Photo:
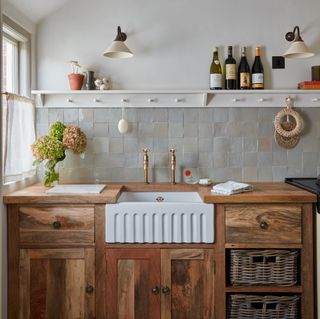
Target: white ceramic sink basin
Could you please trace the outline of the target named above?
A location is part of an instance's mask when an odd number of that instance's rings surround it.
[[[182,203],[180,202],[189,203],[189,202],[196,203],[202,203],[202,199],[197,192],[123,192],[118,199],[118,203],[137,202],[143,202],[147,203],[151,202],[174,203]]]
[[[116,204],[106,204],[106,242],[113,243],[214,243],[214,209],[213,205],[204,203],[197,192],[123,192]]]

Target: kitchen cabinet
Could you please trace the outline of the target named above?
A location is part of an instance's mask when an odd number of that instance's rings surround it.
[[[40,319],[44,318],[48,319],[95,318],[94,279],[94,248],[78,248],[64,249],[20,249],[19,286],[20,318]]]
[[[107,318],[125,319],[129,318],[164,319],[207,319],[214,318],[214,249],[154,249],[146,248],[138,249],[133,247],[128,249],[121,248],[117,249],[111,248],[106,248],[106,263],[107,275],[106,284]]]
[[[183,184],[155,184],[130,183],[123,185],[109,185],[100,195],[50,195],[42,185],[35,185],[3,197],[7,205],[8,227],[8,319],[47,318],[76,319],[132,319],[136,318],[159,319],[228,319],[228,312],[233,296],[271,296],[298,299],[299,318],[315,319],[317,315],[316,299],[315,230],[315,210],[316,196],[305,191],[284,183],[252,183],[255,191],[231,196],[225,196],[211,193],[210,188]],[[149,191],[154,189],[164,191],[198,191],[205,203],[215,205],[214,216],[215,243],[165,244],[133,244],[106,243],[106,220],[108,213],[105,208],[105,203],[115,203],[122,191]],[[297,276],[291,281],[277,281],[277,273],[272,275],[272,282],[266,286],[267,276],[259,276],[257,281],[247,281],[243,278],[235,284],[239,277],[238,273],[233,278],[230,273],[232,252],[256,251],[292,251],[297,253]],[[268,262],[273,263],[277,258],[271,257]],[[234,298],[233,302],[242,302],[240,298]],[[251,279],[250,268],[245,270]],[[256,262],[262,262],[260,256]]]
[[[292,203],[292,201],[287,203],[272,203],[220,204],[216,206],[216,213],[218,217],[217,224],[225,226],[217,229],[217,236],[222,239],[217,248],[217,253],[224,256],[220,259],[217,268],[217,291],[220,291],[218,306],[216,313],[217,318],[228,318],[232,303],[236,303],[245,296],[255,296],[262,299],[271,296],[278,296],[279,300],[286,296],[291,297],[298,312],[297,316],[292,314],[290,318],[315,319],[315,283],[313,276],[315,270],[314,265],[315,256],[314,249],[315,236],[314,227],[314,207],[310,204]],[[240,249],[244,256],[246,251],[250,252],[244,257],[249,266],[239,263],[238,267],[246,267],[246,273],[240,284],[231,284],[231,269],[237,269],[231,262],[231,254]],[[279,259],[280,252],[299,253],[295,264],[288,257],[288,264],[284,261]],[[292,275],[292,279],[296,276],[297,280],[292,280],[292,283],[284,284],[285,271],[281,271],[282,267]],[[273,257],[251,257],[252,252],[265,253],[275,252]],[[254,304],[243,299],[242,306],[246,304],[248,313],[255,313]],[[273,303],[273,309],[265,310],[275,312],[281,301]],[[269,278],[264,271],[272,271],[272,283],[268,283]],[[237,309],[231,310],[236,313],[240,308],[237,304]],[[281,273],[277,279],[275,274],[280,271]],[[258,308],[264,303],[258,301]],[[242,270],[235,273],[238,277]],[[267,318],[266,313],[261,318]],[[297,297],[300,301],[294,301]],[[293,305],[288,303],[288,307]],[[238,312],[238,317],[242,316]]]
[[[60,205],[8,205],[8,244],[9,248],[8,255],[9,262],[8,275],[9,279],[8,296],[8,319],[69,319],[73,318],[82,319],[95,319],[95,259],[94,236],[94,205]]]

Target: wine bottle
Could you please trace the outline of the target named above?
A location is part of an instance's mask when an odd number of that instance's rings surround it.
[[[243,47],[241,49],[241,60],[238,69],[238,85],[239,89],[250,89],[250,69],[249,65],[247,61],[246,54],[246,49],[247,48]]]
[[[213,58],[210,69],[210,88],[211,90],[222,89],[222,70],[221,65],[219,59],[218,52],[218,48],[216,47],[214,47],[213,52]]]
[[[225,61],[225,77],[226,75],[225,84],[225,89],[230,90],[236,89],[236,61],[233,57],[232,54],[232,46],[228,46],[228,56],[226,60]]]
[[[256,47],[255,52],[255,58],[252,69],[252,89],[264,89],[264,70],[263,65],[261,61],[260,54],[260,47]]]

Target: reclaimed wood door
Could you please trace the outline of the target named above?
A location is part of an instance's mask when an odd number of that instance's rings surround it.
[[[131,248],[127,249],[106,249],[106,268],[107,272],[106,287],[106,297],[107,319],[160,319],[160,249],[140,249]]]
[[[212,249],[161,249],[161,319],[210,319],[214,318],[214,257]]]
[[[91,319],[95,318],[95,274],[94,267],[95,263],[94,248],[62,248],[60,249],[21,249],[20,254],[19,277],[19,287],[20,295],[16,297],[20,299],[19,315],[20,319]]]

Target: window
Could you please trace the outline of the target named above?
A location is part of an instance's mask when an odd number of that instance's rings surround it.
[[[3,66],[2,71],[3,81],[2,83],[4,92],[17,93],[19,92],[18,87],[18,43],[16,40],[12,39],[5,35],[3,38],[3,58],[2,56]]]
[[[31,78],[31,68],[30,41],[31,37],[29,33],[9,18],[3,15],[2,36],[2,94],[2,113],[1,123],[2,125],[2,180],[4,184],[23,180],[27,177],[35,176],[35,170],[32,165],[33,159],[31,152],[30,145],[34,142],[35,136],[34,109],[33,101],[24,96],[30,96]]]
[[[19,25],[6,16],[3,16],[3,22],[2,29],[3,33],[2,46],[2,92],[7,92],[21,95],[30,96],[31,78],[31,62],[30,45],[31,35]]]

